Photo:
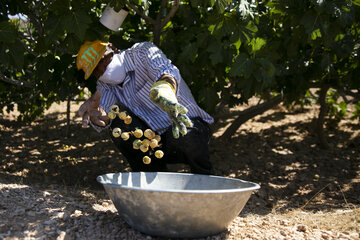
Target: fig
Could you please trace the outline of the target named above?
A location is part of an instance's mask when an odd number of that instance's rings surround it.
[[[115,119],[116,118],[116,114],[115,113],[111,111],[112,112],[108,112],[108,114],[107,114],[110,119]]]
[[[143,159],[143,163],[146,164],[150,164],[151,162],[151,158],[147,156],[144,156]]]
[[[142,139],[142,144],[148,147],[150,144],[150,140],[146,139],[144,139],[143,141]]]
[[[129,139],[130,138],[130,134],[128,132],[125,132],[121,133],[121,138],[125,141]]]
[[[150,144],[149,144],[152,149],[156,148],[158,145],[158,141],[155,139],[151,139],[150,142]]]
[[[125,120],[124,118],[124,123],[127,124],[131,124],[132,120],[132,117],[128,115],[129,116],[126,116]]]
[[[140,146],[140,150],[145,153],[146,152],[148,151],[149,147],[145,145],[141,144]]]
[[[126,112],[123,111],[123,112],[118,113],[118,117],[122,120],[125,120],[127,116]]]
[[[155,132],[150,129],[146,129],[144,132],[144,136],[149,139],[153,139],[155,136]]]
[[[159,135],[155,135],[154,140],[155,138],[158,142],[159,144],[161,140],[161,136]]]
[[[118,105],[112,105],[110,108],[112,112],[117,113],[119,113],[119,109]]]
[[[133,141],[133,148],[137,150],[138,149],[140,149],[140,147],[142,144],[141,140],[139,139],[137,139]]]
[[[114,128],[112,131],[112,135],[116,138],[120,137],[121,133],[121,129],[119,128]]]
[[[164,156],[164,152],[162,150],[158,150],[154,152],[156,153],[154,154],[156,158],[160,158],[159,159],[163,157]]]
[[[140,129],[136,129],[133,133],[133,135],[137,138],[141,138],[143,135],[143,131]]]

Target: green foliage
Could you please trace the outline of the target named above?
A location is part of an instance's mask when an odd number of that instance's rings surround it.
[[[360,39],[359,19],[360,10],[354,1],[304,1],[276,0],[258,4],[258,8],[265,12],[260,17],[258,35],[267,40],[265,49],[269,50],[269,46],[281,56],[272,60],[276,70],[276,77],[275,81],[277,86],[275,90],[283,92],[288,102],[301,100],[309,88],[323,85],[327,85],[334,89],[360,89],[356,75],[359,64],[359,55],[358,44]],[[339,104],[329,101],[330,116],[344,117],[347,106],[343,103]]]
[[[360,104],[355,104],[355,111],[353,113],[352,119],[359,119],[360,121]]]
[[[346,116],[347,116],[347,104],[343,101],[339,101],[340,96],[339,95],[337,91],[333,89],[330,89],[327,94],[327,96],[326,100],[329,110],[329,117],[334,121],[337,123]]]
[[[254,1],[206,0],[194,0],[192,1],[181,1],[175,15],[161,29],[159,46],[178,67],[200,105],[208,112],[213,113],[217,104],[222,102],[231,106],[245,102],[252,96],[257,95],[266,99],[270,92],[283,93],[288,103],[297,102],[309,103],[309,88],[325,84],[334,89],[360,89],[359,73],[360,11],[359,1],[338,0],[334,1],[276,0]],[[159,27],[157,19],[164,20],[171,10],[174,1],[168,1],[166,6],[161,6],[161,1],[135,0],[128,1],[100,0],[76,0],[33,1],[4,0],[0,4],[0,73],[9,78],[34,84],[33,88],[26,88],[0,81],[0,106],[11,106],[17,102],[24,118],[31,119],[42,113],[52,102],[64,100],[69,96],[79,95],[85,87],[95,89],[95,79],[83,80],[83,73],[76,70],[75,57],[80,46],[86,40],[109,40],[121,49],[129,47],[135,42],[155,40],[154,34]],[[125,6],[131,10],[119,32],[112,32],[101,25],[98,20],[107,3],[118,11]],[[330,107],[330,116],[345,117],[347,105],[337,103],[333,95],[327,99]],[[134,12],[129,4],[155,21],[150,22]],[[27,18],[15,20],[7,16],[22,13]],[[359,116],[358,109],[352,115]]]
[[[20,118],[24,120],[30,120],[38,116],[55,101],[65,100],[69,96],[78,95],[87,84],[83,79],[83,75],[76,70],[75,56],[80,46],[84,40],[92,40],[98,38],[106,38],[107,31],[98,22],[99,16],[97,12],[101,12],[102,4],[92,1],[54,0],[56,1],[2,1],[0,8],[0,58],[1,74],[9,78],[34,84],[32,88],[26,88],[1,82],[0,105],[9,107],[10,111],[14,103],[18,103],[18,109],[23,113]],[[22,14],[22,19],[9,19],[9,15]]]

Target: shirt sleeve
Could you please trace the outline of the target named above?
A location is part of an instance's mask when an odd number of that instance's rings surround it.
[[[178,68],[174,65],[172,63],[166,56],[157,46],[150,42],[144,42],[139,45],[138,56],[143,64],[144,63],[151,78],[154,82],[158,80],[161,76],[166,74],[172,76],[176,80],[178,87],[180,86],[182,79]]]
[[[103,109],[108,113],[110,111],[110,107],[115,104],[116,104],[116,97],[114,93],[113,94],[113,89],[114,87],[108,84],[104,83],[100,81],[97,81],[97,90],[101,93],[100,106]]]
[[[115,104],[116,104],[116,98],[114,94],[113,93],[112,87],[107,84],[100,81],[97,81],[97,90],[100,91],[101,95],[100,102],[100,108],[104,109],[107,114],[110,110],[110,107]],[[90,125],[98,132],[100,132],[105,129],[107,129],[110,127],[112,120],[111,118],[109,124],[104,127],[101,127],[94,124],[90,121]]]

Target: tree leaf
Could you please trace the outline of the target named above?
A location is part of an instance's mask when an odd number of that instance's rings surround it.
[[[69,13],[61,17],[61,22],[63,29],[67,31],[69,33],[74,33],[82,42],[84,39],[85,33],[88,28],[90,23],[92,22],[90,18],[87,13],[83,10],[79,10],[74,12],[69,12]]]
[[[235,57],[235,61],[234,62],[231,66],[230,75],[236,77],[241,77],[243,76],[247,78],[251,75],[253,67],[253,62],[245,53],[241,53]]]
[[[45,80],[50,79],[51,75],[50,71],[48,70],[52,69],[52,66],[54,61],[54,57],[49,55],[48,56],[40,57],[37,62],[36,65],[36,73],[38,78],[41,79]]]
[[[53,12],[54,13],[59,16],[60,16],[64,14],[69,10],[70,6],[70,0],[54,0],[56,1],[52,1],[50,5],[49,3],[49,11]]]
[[[45,42],[48,46],[48,44],[53,42],[56,39],[60,37],[63,33],[62,23],[61,18],[55,15],[50,15],[44,25],[45,25],[46,36],[45,37]]]
[[[228,1],[226,0],[216,0],[215,5],[213,5],[217,8],[216,9],[219,13],[223,13],[228,4]]]
[[[202,89],[199,92],[199,97],[198,101],[200,105],[204,107],[204,110],[210,113],[212,112],[216,105],[219,101],[219,97],[215,89],[207,87]]]
[[[353,0],[352,3],[360,7],[360,0]]]
[[[272,78],[275,74],[276,69],[272,62],[265,58],[259,58],[258,60],[257,58],[258,64],[259,62],[261,66],[264,70],[268,78]]]
[[[79,48],[82,43],[74,34],[68,34],[66,38],[65,39],[65,44],[67,48],[69,51],[70,52],[76,53],[79,49]]]
[[[311,34],[313,31],[319,27],[319,24],[318,17],[315,11],[314,10],[310,10],[305,13],[305,14],[301,19],[300,21],[301,23],[305,28],[307,34]]]
[[[266,41],[264,39],[260,38],[254,38],[250,43],[250,44],[252,48],[252,53],[259,51],[266,43]]]
[[[214,65],[223,61],[222,50],[221,44],[217,43],[219,42],[214,42],[208,47],[207,51],[210,52],[209,58],[211,59],[212,64],[214,64]]]
[[[14,26],[8,21],[1,21],[0,24],[0,42],[7,42],[12,43],[15,41],[16,37],[16,30]]]
[[[24,47],[23,49],[21,42],[20,44],[20,40],[16,40],[16,42],[10,45],[9,46],[9,54],[13,62],[17,69],[21,69],[23,67],[24,63]]]
[[[322,56],[321,63],[321,68],[324,69],[328,69],[331,63],[332,63],[330,58],[329,54],[325,54]]]
[[[183,48],[181,53],[179,57],[182,61],[187,62],[194,62],[197,53],[197,49],[199,49],[194,45],[196,44],[188,44]]]
[[[235,46],[236,50],[239,50],[241,46],[242,42],[240,36],[237,41],[232,44]]]

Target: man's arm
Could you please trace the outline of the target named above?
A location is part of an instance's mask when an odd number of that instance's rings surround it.
[[[172,127],[172,131],[174,138],[180,138],[180,132],[182,136],[187,134],[187,127],[191,127],[193,126],[192,122],[186,114],[188,112],[187,108],[177,102],[176,89],[177,85],[175,80],[172,76],[164,75],[151,87],[149,94],[151,101],[160,107],[163,111],[167,113],[171,120]]]
[[[178,68],[174,65],[172,63],[162,51],[157,46],[150,42],[143,42],[138,45],[135,49],[136,55],[141,61],[144,65],[150,78],[153,79],[154,83],[164,77],[172,79],[170,81],[174,83],[174,87],[176,90],[181,83],[182,79]]]
[[[78,111],[78,113],[82,118],[82,127],[86,127],[89,125],[90,121],[94,124],[101,127],[105,127],[109,122],[109,118],[107,116],[106,112],[101,108],[100,107],[100,103],[101,95],[100,91],[96,91],[85,103],[81,105]]]
[[[165,75],[167,74],[163,75],[159,78],[157,82],[162,81],[164,81],[170,84],[174,90],[175,93],[177,89],[177,83],[175,79],[174,80],[173,76],[169,75]]]

